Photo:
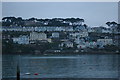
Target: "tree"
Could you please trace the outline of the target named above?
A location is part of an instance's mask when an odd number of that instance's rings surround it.
[[[32,18],[28,19],[28,21],[33,21],[37,19],[35,18]]]
[[[18,20],[16,21],[23,21],[22,17],[15,18]]]
[[[113,21],[112,23],[111,21],[111,24],[116,25],[117,23]]]
[[[86,24],[82,25],[87,29],[88,26]]]
[[[108,22],[106,23],[110,28],[111,23],[112,22]]]
[[[120,25],[119,23],[117,28],[118,32],[120,32]]]
[[[81,25],[84,21],[84,19],[80,19]]]
[[[110,27],[112,28],[116,26],[117,24],[117,23],[113,21],[114,22],[107,22],[106,24]],[[111,27],[111,25],[112,25],[112,26]]]

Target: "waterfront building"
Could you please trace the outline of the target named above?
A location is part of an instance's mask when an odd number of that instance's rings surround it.
[[[97,39],[97,45],[101,46],[99,47],[104,47],[106,45],[112,45],[113,43],[113,39]]]
[[[73,45],[73,42],[69,41],[64,41],[66,42],[62,42],[59,46],[61,47],[65,47],[70,48],[71,47],[72,49]]]
[[[86,48],[85,41],[82,37],[82,39],[78,38],[76,38],[74,42],[77,44],[77,48],[79,49]]]
[[[84,44],[85,42],[85,40],[83,39],[77,38],[73,41],[77,44]]]
[[[12,38],[14,43],[23,44],[29,44],[29,37],[24,35],[20,35],[19,37]]]
[[[78,43],[77,44],[77,48],[81,49],[86,48],[96,48],[97,47],[97,43],[95,41],[89,42],[88,41],[86,42],[83,40],[82,40]]]
[[[2,38],[3,40],[6,39],[10,40],[11,38],[11,36],[9,35],[2,35]]]
[[[92,48],[96,48],[97,46],[97,42],[93,41],[91,41],[90,43],[89,41],[89,46],[86,47]]]
[[[86,45],[82,44],[78,44],[77,47],[78,49],[82,49],[86,48]]]
[[[59,33],[57,32],[53,32],[52,34],[52,38],[59,38]]]

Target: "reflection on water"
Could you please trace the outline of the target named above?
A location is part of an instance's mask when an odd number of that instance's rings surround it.
[[[16,77],[16,65],[19,59],[19,63],[21,75],[22,78],[117,78],[118,76],[118,55],[116,54],[108,54],[110,55],[103,54],[99,55],[95,54],[94,55],[90,55],[68,56],[46,56],[48,57],[42,56],[33,56],[35,57],[28,55],[30,56],[24,55],[19,56],[17,55],[4,55],[3,58],[3,77]],[[26,75],[25,73],[30,73],[30,75]],[[38,73],[38,75],[33,75],[36,73]]]

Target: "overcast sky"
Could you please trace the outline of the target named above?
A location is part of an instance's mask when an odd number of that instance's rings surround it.
[[[33,17],[38,18],[54,18],[58,17],[62,18],[66,18],[70,17],[69,18],[73,17],[78,18],[76,17],[85,19],[86,24],[90,26],[105,26],[105,23],[108,21],[114,21],[118,22],[118,3],[116,2],[3,2],[2,5],[2,13],[3,17],[8,16],[12,16],[26,18],[24,19]]]

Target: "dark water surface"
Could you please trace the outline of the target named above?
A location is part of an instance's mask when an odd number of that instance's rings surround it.
[[[81,55],[61,56],[44,56],[36,55],[38,56],[26,55],[3,55],[3,69],[2,75],[3,73],[3,78],[12,78],[16,77],[16,67],[18,62],[19,62],[21,78],[118,78],[119,74],[118,70],[119,62],[119,55],[117,54],[82,54]],[[30,75],[26,75],[25,73],[30,73]],[[34,74],[38,73],[37,74],[37,75]]]

